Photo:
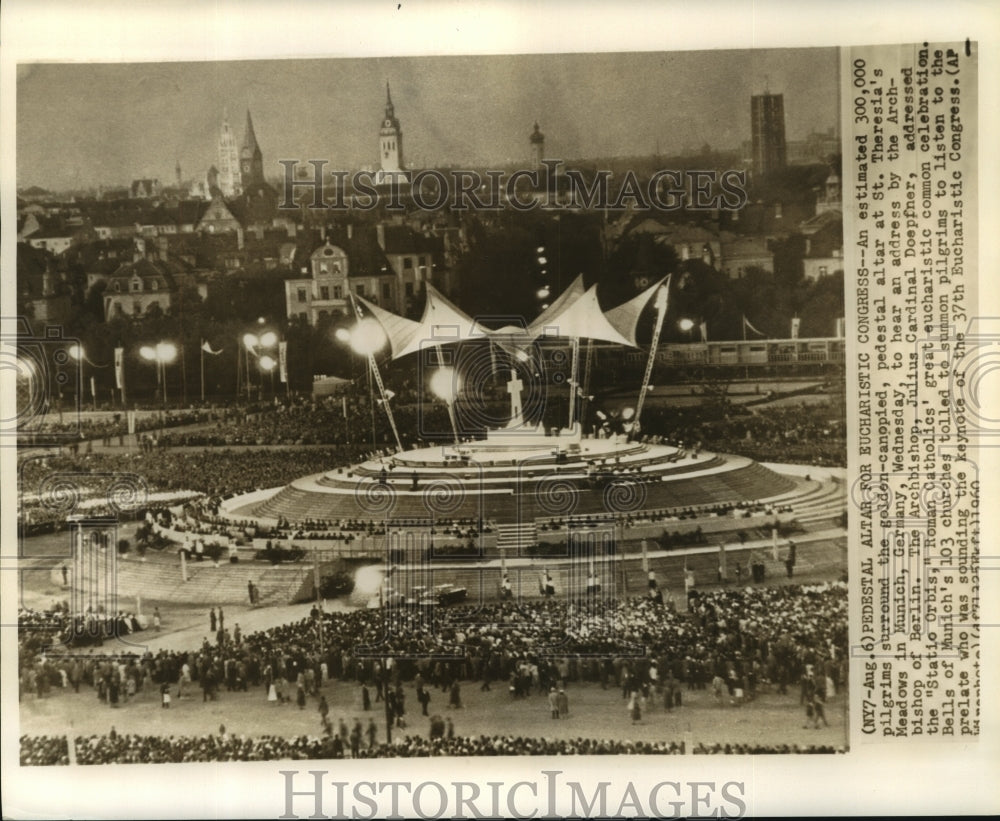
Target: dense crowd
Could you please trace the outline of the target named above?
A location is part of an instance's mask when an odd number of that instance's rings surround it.
[[[623,693],[662,699],[664,691],[713,688],[719,698],[739,692],[750,700],[762,682],[769,682],[785,693],[811,671],[826,690],[846,684],[847,634],[847,597],[845,584],[721,590],[692,596],[687,614],[645,597],[595,607],[552,600],[527,603],[504,602],[475,608],[459,606],[432,613],[416,608],[328,613],[246,635],[219,626],[218,633],[187,652],[160,649],[155,653],[115,655],[92,651],[67,657],[37,641],[30,624],[23,625],[19,662],[22,678],[45,670],[51,680],[76,687],[92,686],[99,698],[115,689],[123,693],[175,689],[177,696],[200,687],[204,699],[218,699],[223,691],[256,689],[265,697],[301,690],[313,698],[328,678],[349,681],[379,691],[408,682],[449,692],[462,681],[508,681],[512,696],[547,693],[552,686],[583,680],[622,688]],[[370,648],[394,655],[385,663]]]
[[[701,408],[652,407],[644,414],[642,426],[645,435],[659,435],[671,442],[701,442],[704,448],[714,452],[734,453],[765,462],[796,463],[820,466],[846,466],[846,419],[843,409],[834,410],[825,405],[803,403],[797,406],[754,408],[729,408],[713,416]]]
[[[65,412],[61,421],[33,422],[27,429],[18,431],[18,443],[21,447],[57,442],[71,445],[75,442],[99,441],[105,446],[124,445],[129,432],[128,415],[123,411],[107,411],[96,415],[87,413],[84,408],[80,414],[75,410]],[[138,434],[173,427],[185,426],[227,419],[237,411],[227,409],[201,409],[173,410],[137,413],[134,422],[134,432]]]
[[[326,470],[350,456],[337,449],[300,450],[208,450],[201,452],[160,449],[144,452],[64,454],[24,460],[20,467],[20,488],[24,502],[18,507],[19,524],[30,524],[34,532],[44,525],[61,526],[68,516],[83,509],[79,505],[85,500],[97,500],[101,503],[87,508],[88,514],[97,515],[110,510],[120,514],[125,506],[144,507],[148,494],[171,491],[196,491],[218,500],[238,493],[282,485],[300,476]],[[123,490],[127,492],[101,502],[103,496]]]
[[[253,738],[226,734],[223,729],[221,733],[198,736],[106,735],[79,736],[74,740],[77,764],[164,763],[326,759],[352,757],[351,745],[338,745],[333,737],[299,736],[288,738],[267,735]],[[408,735],[393,744],[371,742],[356,747],[357,758],[460,756],[557,755],[678,755],[686,752],[682,741],[628,741],[590,738],[554,739],[505,735],[435,738]],[[67,736],[22,736],[20,740],[20,761],[22,765],[40,766],[69,764]],[[694,754],[776,754],[786,753],[824,754],[845,752],[844,748],[831,745],[699,744],[691,749]]]
[[[803,403],[798,406],[767,407],[762,409],[733,407],[714,417],[702,408],[653,406],[645,412],[641,438],[670,443],[699,443],[700,449],[736,453],[763,461],[802,463],[823,466],[844,466],[846,457],[846,425],[843,413],[822,405]],[[252,445],[372,445],[372,417],[368,397],[355,391],[347,396],[281,406],[267,406],[238,414],[234,412],[208,426],[191,431],[164,432],[159,439],[160,446],[230,447]],[[451,425],[441,403],[423,402],[414,394],[410,403],[397,396],[392,399],[396,422],[406,448],[427,444],[414,431],[448,434]],[[379,408],[374,416],[375,446],[390,446],[393,438],[385,413]],[[472,420],[482,418],[503,419],[507,406],[502,402],[465,414]],[[481,434],[484,430],[462,424],[463,433]],[[461,402],[458,407],[461,422]]]
[[[167,432],[160,439],[161,446],[199,446],[222,447],[257,445],[372,445],[373,427],[377,446],[390,445],[393,435],[385,412],[377,406],[373,417],[368,391],[359,386],[347,386],[341,395],[307,400],[295,399],[283,404],[261,406],[217,420],[212,425],[192,431]],[[444,434],[451,430],[446,410],[441,403],[420,403],[418,396],[410,390],[393,391],[392,407],[397,427],[407,447],[417,443],[411,432],[428,430]]]

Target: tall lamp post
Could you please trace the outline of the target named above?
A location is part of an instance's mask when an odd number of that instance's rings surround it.
[[[270,384],[272,399],[274,396],[274,370],[277,366],[277,362],[272,356],[265,354],[259,358],[259,365],[262,372],[267,372],[270,376]]]
[[[88,365],[93,369],[104,368],[108,366],[95,363],[89,359],[83,346],[77,343],[70,346],[67,353],[77,364],[77,404],[82,408],[86,385],[84,364]],[[96,384],[93,372],[91,376],[91,393],[93,410],[97,411],[96,398]]]
[[[387,343],[386,334],[379,322],[372,317],[360,317],[353,329],[339,328],[335,334],[338,340],[348,343],[354,352],[367,358],[369,379],[373,378],[379,389],[381,400],[392,430],[398,452],[403,450],[397,427],[389,403],[389,399],[374,355]],[[373,387],[369,381],[371,401],[373,399]],[[370,406],[374,408],[373,400]]]
[[[82,408],[83,402],[84,385],[83,373],[83,363],[87,361],[85,352],[83,348],[80,344],[72,344],[68,350],[68,354],[76,363],[77,372],[76,387],[76,402],[78,409]],[[96,410],[96,398],[94,398],[94,410]]]
[[[456,397],[460,389],[459,377],[453,368],[440,368],[431,377],[430,385],[432,392],[446,403],[454,437],[454,441],[456,445],[460,444],[455,410],[454,406]]]
[[[243,335],[242,340],[248,354],[246,358],[247,398],[249,402],[251,391],[251,376],[249,354],[257,358],[262,371],[269,371],[274,368],[274,357],[265,357],[272,363],[270,368],[263,367],[264,351],[272,349],[277,345],[278,337],[274,331],[265,331],[261,334],[247,333]],[[262,394],[262,382],[258,387],[258,401]]]
[[[162,400],[166,408],[167,398],[166,365],[174,361],[177,355],[177,347],[171,342],[161,342],[153,346],[144,346],[140,348],[140,355],[143,359],[156,365],[158,385],[162,390]]]

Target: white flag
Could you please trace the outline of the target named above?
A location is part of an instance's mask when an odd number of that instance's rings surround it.
[[[207,340],[202,343],[201,350],[209,354],[214,355],[218,355],[222,353],[222,349],[218,350],[219,351],[212,350],[210,343]]]
[[[798,317],[793,317],[791,320],[791,339],[799,339],[800,318]]]
[[[278,346],[279,360],[279,372],[280,382],[284,383],[288,383],[287,358],[287,341],[280,341]]]
[[[116,388],[122,389],[124,385],[124,348],[118,346],[114,351],[114,361]]]

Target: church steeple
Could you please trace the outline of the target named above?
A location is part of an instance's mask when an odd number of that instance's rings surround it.
[[[531,153],[531,160],[533,168],[539,168],[543,157],[544,149],[544,135],[540,130],[537,120],[534,124],[533,131],[529,138]]]
[[[386,96],[385,115],[380,126],[379,137],[379,162],[381,171],[393,173],[403,170],[402,132],[400,124],[395,115],[389,83],[386,82]]]
[[[242,187],[245,191],[250,185],[262,184],[264,180],[262,153],[256,137],[250,111],[247,109],[245,135],[240,154],[240,171]]]

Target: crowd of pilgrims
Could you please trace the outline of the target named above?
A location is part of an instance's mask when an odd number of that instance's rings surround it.
[[[77,454],[66,453],[24,460],[19,466],[21,492],[31,495],[53,475],[70,474],[79,487],[73,495],[81,500],[103,497],[117,475],[140,476],[148,492],[191,491],[207,494],[207,507],[217,509],[220,501],[236,494],[285,484],[304,475],[324,471],[344,460],[349,455],[335,449],[318,448],[312,449],[228,450],[187,451],[163,449],[146,452],[101,452]],[[30,524],[34,533],[47,525],[64,528],[67,516],[75,511],[58,504],[48,504],[42,499],[32,502],[26,498],[18,507],[19,524]],[[119,510],[108,505],[87,508],[89,515],[105,515]],[[93,474],[92,482],[84,474]]]
[[[431,690],[446,692],[449,706],[461,707],[461,683],[507,684],[512,699],[528,698],[581,681],[598,682],[604,687],[620,687],[630,704],[657,698],[669,707],[682,702],[682,690],[712,689],[718,699],[752,700],[761,684],[767,683],[781,693],[796,692],[807,677],[826,696],[847,684],[847,586],[842,582],[820,585],[722,590],[691,595],[687,614],[649,598],[628,599],[595,609],[553,600],[527,603],[504,602],[473,609],[463,606],[434,612],[397,610],[389,620],[380,609],[310,615],[299,621],[248,634],[220,625],[217,633],[187,652],[163,649],[139,655],[90,648],[66,656],[46,641],[42,615],[28,611],[22,614],[19,661],[22,698],[46,698],[51,690],[91,688],[100,701],[113,709],[127,706],[133,698],[154,704],[144,693],[157,693],[164,709],[184,697],[217,700],[224,691],[259,691],[262,700],[304,707],[309,699],[317,701],[326,735],[334,735],[322,687],[329,678],[359,685],[365,710],[386,695],[390,718],[402,728],[407,699],[403,683],[414,687],[425,716]]]
[[[843,466],[846,458],[846,417],[842,404],[770,405],[766,403],[758,407],[716,402],[693,406],[650,405],[644,416],[640,439],[672,443],[698,442],[712,452],[734,452],[764,461],[784,461]],[[158,430],[154,452],[172,447],[241,448],[260,445],[328,445],[345,452],[373,446],[369,398],[364,379],[342,388],[342,395],[316,399],[295,397],[235,407],[189,409],[169,412],[165,418],[142,417],[139,421],[139,430]],[[434,429],[446,433],[451,429],[447,414],[440,402],[428,403],[411,378],[404,374],[389,374],[397,426],[407,448],[422,444],[411,431]],[[503,385],[482,385],[475,400],[477,412],[468,416],[482,419],[484,406],[490,418],[503,418],[510,402]],[[102,440],[106,446],[121,443],[126,421],[121,413],[108,419],[84,423],[82,439]],[[393,437],[385,413],[375,413],[375,447],[389,445]],[[597,429],[599,407],[595,403],[584,430]],[[198,425],[191,430],[161,430],[186,424]],[[462,403],[473,399],[461,396],[456,406],[461,417]],[[561,417],[543,420],[547,426],[558,424]]]
[[[159,736],[110,733],[103,735],[79,736],[74,739],[77,764],[152,763],[299,760],[353,757],[360,758],[456,756],[557,755],[679,755],[685,752],[684,743],[675,741],[629,741],[587,738],[553,739],[507,735],[456,736],[433,738],[408,735],[391,744],[375,741],[367,731],[351,730],[347,745],[341,740],[341,753],[336,752],[336,742],[341,736],[297,736],[289,738],[267,735],[250,738],[228,734],[223,726],[218,733],[198,736]],[[694,755],[731,754],[824,754],[845,752],[843,747],[825,744],[699,744],[691,748]],[[67,765],[69,760],[66,736],[22,736],[20,740],[20,764],[28,766]],[[357,755],[350,748],[357,746]]]

